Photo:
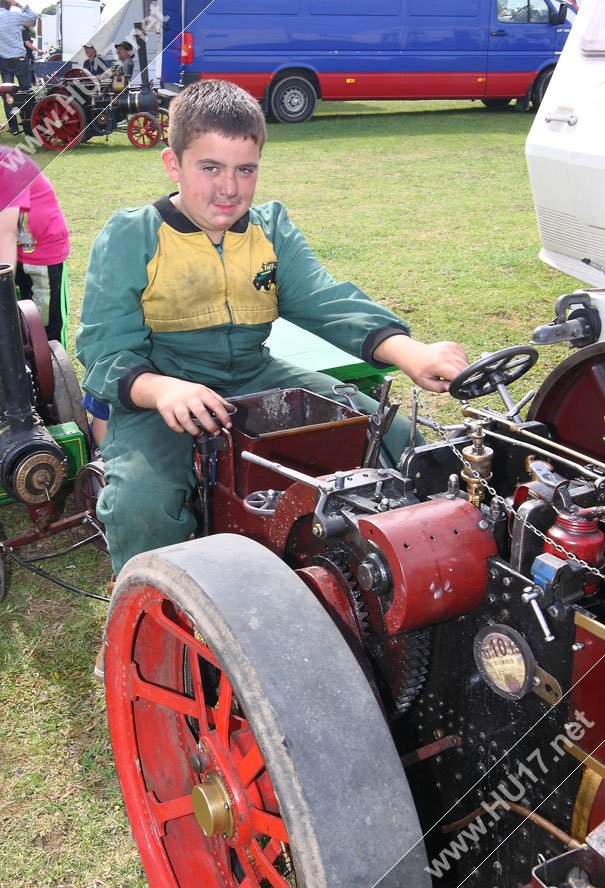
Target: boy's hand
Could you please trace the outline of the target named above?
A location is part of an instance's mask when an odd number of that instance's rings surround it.
[[[149,409],[157,409],[169,428],[176,432],[187,432],[194,436],[199,435],[202,429],[214,434],[218,433],[221,427],[230,428],[232,424],[229,415],[232,405],[211,389],[204,385],[174,378],[145,373],[135,379],[130,391],[130,397],[137,406]],[[194,420],[194,416],[199,422],[199,426]]]
[[[428,344],[420,342],[404,335],[394,335],[383,341],[374,352],[374,358],[382,362],[393,364],[403,371],[418,385],[426,390],[436,392],[446,392],[449,388],[449,384],[469,363],[464,350],[454,342],[440,342]]]

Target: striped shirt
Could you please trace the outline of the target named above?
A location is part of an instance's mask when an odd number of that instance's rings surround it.
[[[23,26],[30,23],[39,17],[29,6],[25,5],[20,11],[16,11],[14,7],[9,10],[0,8],[0,58],[14,58],[25,57],[25,48],[23,43],[21,30]]]

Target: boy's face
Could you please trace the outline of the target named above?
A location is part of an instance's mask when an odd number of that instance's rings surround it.
[[[164,149],[162,159],[172,181],[179,184],[179,194],[173,199],[176,207],[196,225],[207,233],[215,243],[219,243],[224,232],[248,211],[254,197],[260,161],[260,149],[252,139],[231,138],[212,132],[198,137],[184,150],[180,163],[171,148]]]

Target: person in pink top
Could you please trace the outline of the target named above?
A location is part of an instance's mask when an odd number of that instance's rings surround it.
[[[70,248],[68,228],[53,187],[31,159],[18,150],[0,146],[0,263],[13,265],[20,298],[31,298],[39,310],[49,340],[58,340],[66,348],[68,313],[67,276],[65,264]]]

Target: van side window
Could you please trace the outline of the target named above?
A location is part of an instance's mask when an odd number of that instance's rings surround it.
[[[528,23],[548,23],[550,9],[545,0],[532,0],[528,3],[523,0],[496,0],[497,6],[497,17],[499,21],[505,22]]]

